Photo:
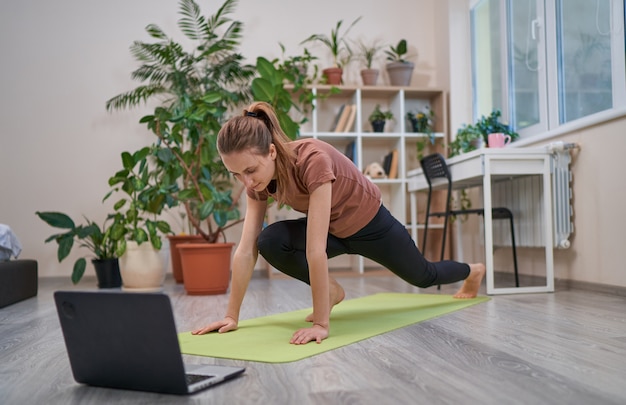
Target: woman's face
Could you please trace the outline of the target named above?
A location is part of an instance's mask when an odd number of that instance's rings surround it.
[[[246,188],[254,190],[258,192],[265,190],[271,180],[275,178],[275,170],[276,148],[272,143],[268,155],[261,155],[250,149],[238,152],[233,152],[221,156],[223,162],[226,167]]]

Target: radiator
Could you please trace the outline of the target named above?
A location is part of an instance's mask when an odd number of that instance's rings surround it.
[[[508,207],[514,214],[516,245],[522,247],[545,247],[543,231],[545,224],[541,205],[542,195],[542,181],[541,176],[530,176],[523,178],[517,178],[510,181],[493,184],[492,188],[493,206],[501,206]],[[569,239],[574,231],[572,199],[573,195],[571,186],[572,176],[570,168],[571,158],[571,150],[579,147],[572,143],[555,142],[546,146],[552,153],[551,165],[553,230],[553,239],[554,247],[560,249],[566,249],[570,247]],[[511,246],[510,229],[507,221],[494,221],[494,246]]]

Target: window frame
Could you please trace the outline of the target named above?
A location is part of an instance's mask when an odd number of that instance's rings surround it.
[[[538,65],[542,74],[539,78],[539,123],[519,130],[520,138],[515,144],[526,143],[539,137],[544,137],[573,129],[597,124],[626,114],[626,75],[625,16],[626,0],[609,0],[611,7],[611,53],[612,107],[608,109],[584,116],[561,124],[559,120],[559,76],[557,58],[557,0],[534,0],[537,4],[537,23],[536,28],[538,52]],[[507,104],[502,110],[503,120],[509,122],[515,105],[512,89],[512,76],[510,71],[509,58],[511,43],[509,32],[509,4],[511,0],[499,1],[499,11],[501,18],[500,30],[497,34],[501,39],[501,60],[500,64],[502,83],[502,100]],[[471,0],[469,4],[471,40],[472,98],[472,116],[475,121],[485,112],[477,112],[478,98],[476,89],[474,29],[474,9],[488,0]]]

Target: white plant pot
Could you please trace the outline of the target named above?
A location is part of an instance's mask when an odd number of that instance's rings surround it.
[[[126,252],[119,259],[119,264],[124,290],[141,291],[158,291],[162,289],[165,276],[165,269],[162,257],[159,251],[153,248],[150,242],[145,242],[139,245],[136,242],[128,241]]]

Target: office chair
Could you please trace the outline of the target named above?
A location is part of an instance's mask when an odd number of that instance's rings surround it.
[[[448,167],[443,156],[439,153],[435,153],[424,157],[420,162],[423,172],[428,184],[428,194],[422,244],[422,252],[425,252],[427,238],[429,219],[431,217],[444,217],[444,221],[440,261],[444,259],[444,255],[448,221],[449,217],[453,216],[471,214],[484,215],[484,208],[451,210],[450,206],[451,202],[452,180]],[[431,212],[431,201],[433,180],[439,178],[447,180],[447,192],[445,210],[444,212]],[[492,208],[492,219],[509,219],[511,232],[512,250],[514,266],[515,284],[519,288],[518,268],[515,243],[513,214],[508,208],[502,207]]]

